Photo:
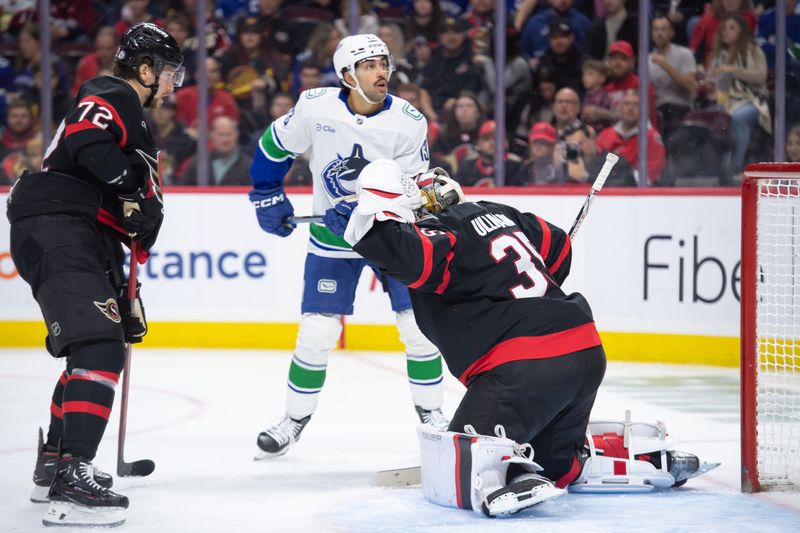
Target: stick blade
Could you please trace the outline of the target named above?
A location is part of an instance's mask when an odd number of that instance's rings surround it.
[[[412,467],[379,471],[373,476],[373,485],[380,487],[403,487],[421,484],[421,467]]]
[[[154,461],[147,459],[129,462],[120,461],[117,466],[117,475],[120,477],[142,477],[149,476],[154,471],[155,467]]]

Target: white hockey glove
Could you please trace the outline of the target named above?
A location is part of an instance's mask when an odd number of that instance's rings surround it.
[[[422,197],[416,183],[412,177],[404,176],[398,162],[386,159],[379,159],[368,164],[362,171],[358,179],[359,198],[358,205],[354,210],[344,234],[344,239],[353,246],[371,229],[374,222],[392,220],[403,223],[413,223],[416,219],[415,212],[422,204]]]
[[[143,304],[141,299],[140,292],[141,283],[137,282],[136,295],[132,302],[128,297],[128,284],[124,283],[119,289],[119,295],[117,299],[119,305],[119,309],[125,334],[125,341],[132,343],[140,343],[147,332],[147,323]]]

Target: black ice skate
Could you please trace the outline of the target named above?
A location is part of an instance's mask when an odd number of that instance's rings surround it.
[[[443,431],[447,430],[450,422],[440,408],[431,410],[427,410],[419,406],[415,406],[416,411],[422,424],[427,424],[439,430]]]
[[[286,414],[275,423],[264,431],[260,433],[257,439],[257,444],[260,450],[254,458],[256,460],[261,460],[284,455],[294,443],[298,441],[301,433],[310,419],[310,415],[298,420],[293,419]]]
[[[43,431],[39,428],[38,436],[37,459],[33,477],[34,487],[30,495],[30,501],[34,503],[45,503],[49,502],[48,494],[54,478],[59,457],[58,450],[54,447],[44,444]],[[112,476],[102,471],[98,468],[92,465],[95,482],[106,488],[111,488],[113,484],[113,480]]]
[[[555,487],[551,481],[546,478],[536,474],[528,473],[516,477],[514,481],[508,485],[495,491],[487,496],[482,504],[482,510],[485,515],[491,517],[508,516],[516,513],[526,508],[534,506],[554,497],[563,495],[566,491]]]
[[[89,526],[112,527],[121,525],[125,520],[124,510],[129,506],[128,497],[117,494],[98,484],[94,479],[93,466],[89,461],[81,457],[64,456],[59,460],[54,480],[49,492],[50,505],[43,519],[44,526]]]
[[[679,487],[683,485],[690,479],[701,475],[719,466],[721,463],[711,463],[705,462],[701,463],[698,457],[692,454],[671,450],[666,451],[667,463],[667,471],[672,475],[675,480],[673,487]],[[658,468],[661,468],[660,454],[653,454],[649,460]]]

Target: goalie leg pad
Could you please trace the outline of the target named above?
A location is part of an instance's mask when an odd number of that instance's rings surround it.
[[[417,430],[420,441],[421,453],[421,474],[423,493],[426,499],[438,505],[468,509],[481,513],[486,497],[507,486],[506,480],[509,464],[514,463],[533,473],[541,469],[530,457],[526,456],[518,444],[508,438],[473,434],[458,433],[438,430],[428,425],[419,425]]]
[[[407,368],[408,378],[414,404],[426,410],[433,410],[441,408],[443,401],[443,388],[442,384],[443,376],[442,359],[438,350],[422,333],[416,323],[413,312],[411,309],[396,313],[397,325],[401,340],[406,348]]]
[[[341,333],[342,328],[340,315],[334,315],[311,313],[303,313],[299,327],[296,347],[293,355],[289,373],[287,393],[286,412],[292,419],[299,420],[313,414],[316,408],[319,394],[326,379],[327,360]]]
[[[588,455],[580,475],[569,488],[573,492],[649,492],[655,489],[663,489],[671,487],[675,484],[675,477],[667,470],[667,450],[672,442],[667,433],[665,425],[659,421],[654,424],[634,422],[630,422],[630,413],[626,412],[626,421],[590,421],[587,430],[586,444],[588,448]]]

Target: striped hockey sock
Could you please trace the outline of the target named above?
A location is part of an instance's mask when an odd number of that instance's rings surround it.
[[[315,411],[320,392],[325,384],[327,364],[312,363],[302,360],[295,354],[292,359],[289,372],[286,408],[286,412],[293,418],[300,419],[311,414]]]
[[[50,412],[50,422],[48,431],[46,444],[50,447],[57,448],[59,442],[63,435],[63,421],[62,406],[64,391],[68,375],[66,371],[62,372],[54,389],[51,401]]]
[[[442,404],[442,360],[439,351],[423,355],[406,354],[408,379],[412,394],[414,404],[428,410],[440,408]]]

